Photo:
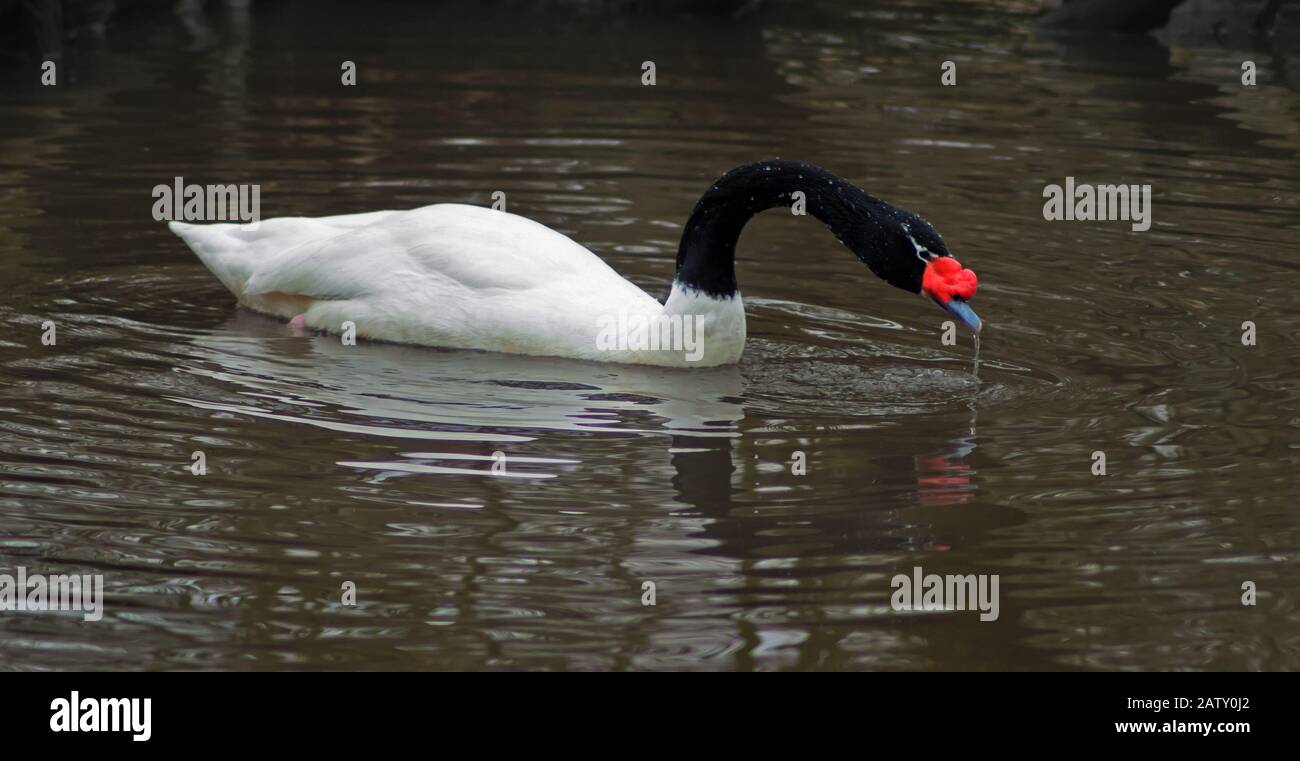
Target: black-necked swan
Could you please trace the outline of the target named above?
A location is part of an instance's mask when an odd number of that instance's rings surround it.
[[[881,201],[825,169],[797,161],[771,160],[739,166],[720,177],[698,201],[682,232],[671,291],[663,304],[623,277],[587,249],[539,223],[511,213],[463,204],[436,204],[405,211],[383,211],[316,218],[277,218],[250,225],[170,223],[170,227],[245,307],[313,329],[408,344],[678,367],[705,367],[739,362],[746,339],[745,315],[733,268],[736,243],[746,222],[755,214],[777,206],[801,207],[819,220],[882,280],[935,301],[976,333],[982,324],[966,302],[976,293],[976,275],[951,257],[938,233],[921,217]]]

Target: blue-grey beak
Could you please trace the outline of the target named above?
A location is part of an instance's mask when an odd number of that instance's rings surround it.
[[[977,334],[982,330],[982,321],[965,301],[958,297],[954,296],[945,304],[941,304],[943,308],[957,318],[963,324],[973,332]]]

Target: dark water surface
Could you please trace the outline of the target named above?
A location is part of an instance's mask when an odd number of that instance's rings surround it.
[[[104,574],[107,612],[98,624],[70,614],[0,612],[0,667],[11,669],[547,668],[552,669],[1300,669],[1300,380],[1300,258],[1300,95],[1262,55],[1258,87],[1240,85],[1240,61],[1259,54],[1206,39],[1067,40],[1044,36],[1031,24],[1033,5],[766,4],[741,17],[574,13],[557,6],[270,2],[188,16],[136,14],[111,27],[106,41],[68,51],[56,88],[39,87],[34,61],[0,69],[0,571]],[[875,279],[814,221],[772,211],[747,227],[738,258],[752,336],[742,364],[726,369],[679,371],[370,344],[351,347],[234,309],[232,297],[150,213],[156,183],[260,183],[263,216],[321,215],[508,196],[510,209],[568,233],[653,294],[667,289],[681,225],[710,180],[732,166],[772,155],[814,161],[929,219],[982,282],[975,306],[987,323],[976,380],[970,338],[941,345],[942,312]],[[1154,226],[1142,234],[1122,222],[1044,222],[1041,190],[1069,174],[1084,182],[1153,185]],[[975,612],[894,612],[889,579],[920,565],[929,573],[1000,574],[1000,620],[981,624]],[[360,85],[340,87],[341,61],[357,62]],[[958,86],[939,86],[940,61],[957,62]],[[657,63],[657,86],[641,86],[643,60]],[[208,475],[190,474],[193,451],[206,453]],[[1109,475],[1093,476],[1093,451],[1106,452]],[[642,582],[656,582],[657,606],[642,606]],[[1242,346],[1245,320],[1257,323],[1258,346]],[[1241,605],[1244,581],[1258,585],[1258,605]],[[57,324],[57,345],[41,345],[42,322]],[[357,606],[340,603],[344,581],[357,584]],[[807,475],[790,472],[794,452],[806,453]]]

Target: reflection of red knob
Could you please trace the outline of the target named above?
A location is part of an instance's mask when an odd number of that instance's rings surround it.
[[[928,505],[941,505],[962,504],[972,500],[974,492],[971,479],[971,472],[963,462],[950,460],[941,456],[921,459],[918,465],[918,493],[922,503]]]

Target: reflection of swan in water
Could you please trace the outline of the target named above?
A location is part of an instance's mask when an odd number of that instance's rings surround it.
[[[221,330],[192,337],[195,361],[180,369],[237,389],[237,400],[168,395],[174,400],[194,407],[311,426],[346,434],[404,440],[510,445],[533,441],[544,431],[596,432],[651,435],[688,434],[694,437],[735,437],[744,412],[739,400],[743,382],[736,367],[684,371],[652,367],[605,364],[470,351],[439,351],[365,342],[345,347],[337,336],[297,337],[286,335],[284,326],[254,315],[239,312]],[[472,470],[418,465],[422,459],[492,460],[490,455],[446,453],[435,458],[421,458],[411,451],[409,463],[383,463],[404,472],[491,473],[481,465]],[[510,455],[513,462],[529,462],[529,458]],[[531,458],[533,463],[557,462],[546,458]],[[344,463],[358,467],[379,463]]]
[[[1024,388],[977,382],[966,372],[832,354],[789,357],[781,345],[759,339],[751,362],[739,367],[703,368],[694,371],[468,351],[432,350],[369,342],[346,346],[334,335],[291,335],[283,325],[248,312],[236,312],[224,326],[184,338],[193,349],[184,351],[175,389],[163,394],[190,407],[336,432],[343,444],[338,450],[342,465],[386,472],[491,475],[495,452],[506,452],[512,467],[495,475],[546,477],[572,463],[554,432],[624,436],[666,436],[681,501],[692,504],[711,501],[695,495],[726,493],[732,468],[720,460],[700,469],[694,468],[704,450],[729,462],[733,456],[725,441],[737,439],[747,458],[755,444],[739,438],[746,414],[767,418],[832,416],[840,429],[900,415],[948,414],[953,402],[984,388],[1018,395]],[[922,459],[937,450],[913,450],[919,491],[963,491],[951,482],[921,480],[920,473],[949,470],[949,465],[928,467]],[[700,484],[703,474],[719,483]],[[951,465],[968,477],[965,465]],[[959,462],[969,450],[955,453]]]
[[[759,547],[792,541],[781,535],[789,514],[751,509],[757,473],[745,468],[763,449],[759,439],[741,436],[743,379],[736,366],[692,371],[592,363],[482,352],[442,351],[372,343],[345,346],[333,336],[294,337],[272,320],[241,312],[222,328],[195,336],[181,372],[202,382],[183,382],[166,396],[192,407],[335,431],[345,438],[396,445],[367,461],[344,460],[338,464],[365,472],[372,484],[405,474],[554,478],[576,463],[566,451],[550,456],[563,439],[547,434],[560,432],[663,437],[662,459],[641,463],[641,469],[671,480],[674,502],[692,507],[701,520],[693,539],[711,540],[700,551],[716,557],[751,559]],[[973,525],[994,527],[1015,519],[1014,515],[982,509],[969,516],[950,508],[974,498],[975,401],[971,401],[968,422],[943,435],[946,445],[926,438],[905,449],[882,428],[880,440],[893,446],[873,468],[913,467],[914,508],[924,511],[925,521],[910,513],[871,510],[867,504],[809,513],[820,533],[808,540],[827,545],[818,552],[894,551],[950,545]],[[490,464],[494,450],[509,452],[510,472],[493,473]],[[814,507],[821,488],[811,481],[799,485]],[[842,397],[857,388],[847,382],[824,391]],[[891,403],[868,416],[899,414]],[[854,484],[828,484],[841,495]],[[875,476],[863,473],[863,487]],[[338,451],[357,450],[345,443]]]

